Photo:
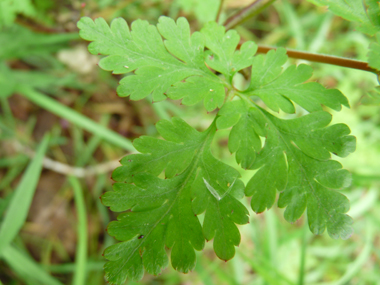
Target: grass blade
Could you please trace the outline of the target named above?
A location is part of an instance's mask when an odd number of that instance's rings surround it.
[[[300,260],[300,266],[298,279],[298,283],[299,285],[303,285],[304,284],[305,270],[306,258],[306,254],[307,242],[308,242],[307,238],[307,234],[309,229],[306,223],[306,221],[304,225],[303,224],[304,230],[303,228],[302,244]]]
[[[21,174],[24,169],[25,165],[26,167],[26,162],[24,165],[18,165],[10,167],[6,173],[2,178],[0,181],[0,191],[2,191],[8,187],[9,187],[13,180],[14,180]]]
[[[136,151],[132,144],[131,141],[117,133],[99,124],[77,112],[68,107],[63,105],[43,94],[27,86],[22,85],[18,87],[18,91],[24,96],[34,103],[43,108],[53,113],[94,134],[109,142],[122,148],[129,151]]]
[[[79,180],[76,177],[70,176],[69,181],[73,188],[74,194],[75,203],[77,212],[78,220],[77,228],[78,240],[76,249],[75,268],[73,283],[75,285],[85,285],[87,261],[87,239],[88,235],[87,230],[87,220],[85,204],[83,194]]]
[[[15,272],[22,278],[30,282],[32,280],[37,281],[32,284],[57,285],[63,285],[63,284],[50,275],[45,271],[43,270],[41,266],[14,247],[9,245],[2,250],[1,257],[12,269]]]
[[[273,267],[270,262],[264,259],[257,256],[255,260],[252,259],[242,252],[241,251],[236,253],[249,264],[253,271],[263,278],[267,283],[272,284],[284,284],[295,285],[295,283],[289,279],[284,275],[280,272],[279,272],[277,268]]]
[[[28,213],[41,172],[43,159],[48,146],[49,139],[49,135],[45,135],[39,146],[35,156],[27,168],[19,184],[14,193],[11,201],[9,205],[5,216],[0,228],[0,252],[10,244],[21,228],[25,221]]]
[[[70,273],[74,272],[76,268],[76,264],[74,263],[64,263],[62,264],[58,264],[48,265],[44,267],[48,270],[48,271],[61,274],[66,273]],[[103,261],[88,261],[86,265],[86,269],[87,273],[90,271],[103,271],[103,269],[105,262]]]
[[[331,284],[335,285],[341,285],[346,284],[352,280],[355,275],[362,269],[365,264],[370,258],[373,249],[374,229],[373,224],[367,220],[367,224],[366,231],[367,232],[366,241],[363,248],[357,258],[348,265],[346,270],[342,277],[338,280],[335,282]]]

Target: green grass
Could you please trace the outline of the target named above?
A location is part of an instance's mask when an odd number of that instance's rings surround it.
[[[48,147],[49,139],[49,135],[45,135],[37,151],[35,156],[27,168],[17,188],[16,188],[7,208],[0,229],[0,256],[4,249],[8,247],[18,233],[24,223],[25,223],[27,216],[42,169],[42,162]]]

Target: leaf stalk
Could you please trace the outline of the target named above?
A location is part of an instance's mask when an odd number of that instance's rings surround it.
[[[296,50],[287,48],[287,54],[290,58],[301,59],[314,62],[322,63],[344,67],[371,72],[379,76],[380,76],[380,71],[370,67],[367,62],[358,60],[335,56],[301,51]],[[256,0],[256,1],[247,6],[231,16],[227,19],[223,25],[225,26],[226,30],[228,30],[241,24],[249,18],[259,14],[266,8],[275,2],[277,0]],[[262,45],[258,45],[257,53],[266,53],[272,49],[276,49],[278,48],[270,46]]]
[[[218,10],[215,22],[219,23],[220,17],[222,13],[224,5],[224,0],[220,0],[220,4]]]
[[[290,58],[301,59],[314,62],[329,64],[344,67],[361,70],[371,72],[377,74],[380,72],[375,69],[369,67],[367,62],[337,56],[327,55],[296,50],[287,48],[287,54]],[[266,53],[272,50],[276,50],[278,47],[274,47],[262,45],[258,45],[257,53]]]
[[[259,14],[266,8],[275,2],[277,0],[256,0],[256,1],[247,6],[231,16],[225,21],[224,25],[226,29],[227,30],[228,30],[242,23],[251,17],[252,17]]]

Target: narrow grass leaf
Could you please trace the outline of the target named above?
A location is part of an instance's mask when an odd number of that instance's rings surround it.
[[[17,234],[26,220],[27,216],[32,200],[40,175],[42,167],[43,158],[47,149],[50,135],[45,135],[39,146],[35,156],[27,168],[23,176],[21,181],[15,191],[11,202],[10,203],[0,229],[0,254],[3,249],[7,247]]]
[[[351,279],[352,280],[355,275],[357,275],[360,270],[362,270],[366,263],[370,258],[371,254],[373,250],[374,228],[373,224],[369,221],[367,222],[366,233],[367,231],[366,241],[360,253],[355,260],[348,264],[347,268],[345,272],[341,278],[332,284],[335,285],[343,285],[349,283]]]
[[[41,267],[41,266],[14,247],[9,245],[4,248],[1,254],[1,258],[8,264],[17,275],[25,281],[33,284],[46,285],[64,285],[45,271]],[[29,281],[33,280],[33,282]]]
[[[70,176],[69,181],[73,188],[74,194],[75,203],[78,217],[77,230],[78,240],[77,244],[75,262],[75,268],[73,284],[76,285],[85,285],[86,275],[87,251],[87,235],[88,237],[87,228],[87,220],[85,204],[83,194],[79,180],[75,176]]]
[[[53,264],[46,266],[46,269],[51,272],[60,274],[71,273],[75,271],[76,265],[75,263],[64,263],[60,264]],[[87,272],[92,271],[103,271],[103,267],[105,263],[106,262],[100,261],[88,261],[86,265],[86,269],[85,269]]]
[[[126,138],[111,130],[99,124],[77,112],[63,105],[43,94],[34,90],[30,87],[22,85],[18,87],[18,91],[25,97],[34,103],[43,108],[55,114],[60,117],[65,119],[82,128],[94,134],[99,136],[105,140],[128,151],[135,151],[134,147],[133,147],[131,142]]]

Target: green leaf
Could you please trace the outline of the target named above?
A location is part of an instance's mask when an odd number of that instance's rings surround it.
[[[218,257],[224,260],[229,260],[234,256],[235,248],[240,242],[240,234],[235,224],[244,224],[248,222],[248,211],[237,199],[244,197],[244,186],[237,171],[214,158],[210,150],[210,145],[216,129],[214,122],[207,131],[201,133],[193,129],[180,119],[174,117],[171,122],[162,120],[157,127],[164,140],[145,137],[136,141],[134,146],[143,154],[129,155],[123,161],[127,166],[122,166],[116,177],[122,180],[133,180],[133,184],[125,183],[114,183],[114,191],[105,193],[102,197],[102,202],[114,211],[129,211],[119,215],[118,220],[109,224],[108,233],[122,242],[107,248],[104,255],[109,261],[105,266],[107,280],[113,284],[122,284],[126,278],[133,280],[141,280],[145,268],[148,273],[156,275],[169,264],[164,246],[171,248],[171,264],[177,271],[188,272],[194,268],[196,259],[194,250],[203,250],[205,239],[214,241],[213,246]],[[161,179],[156,176],[165,169],[170,179]],[[206,212],[202,227],[196,215]],[[178,171],[173,172],[164,166],[175,169],[182,163]],[[159,149],[163,149],[161,153],[155,154]]]
[[[318,83],[314,82],[303,83],[312,76],[312,68],[306,64],[297,65],[290,65],[281,75],[282,65],[287,61],[286,49],[280,48],[275,51],[271,50],[265,55],[259,55],[255,57],[252,67],[251,80],[250,86],[243,93],[249,96],[259,96],[267,106],[277,113],[280,109],[288,113],[294,113],[295,109],[292,101],[310,112],[318,111],[322,110],[322,104],[338,111],[341,110],[341,105],[350,107],[346,98],[338,89],[327,89]]]
[[[167,17],[160,17],[157,27],[150,25],[147,21],[137,20],[132,23],[130,31],[125,20],[118,18],[114,20],[109,27],[103,18],[99,18],[94,21],[84,16],[78,23],[81,37],[87,40],[93,41],[89,46],[89,51],[94,54],[109,55],[100,61],[100,67],[118,74],[133,73],[123,78],[117,91],[120,96],[129,96],[133,100],[140,100],[152,94],[154,101],[165,100],[166,91],[176,99],[181,98],[178,94],[185,92],[189,84],[199,84],[202,94],[195,99],[184,100],[184,104],[194,104],[206,96],[205,103],[208,112],[220,106],[223,102],[218,99],[211,103],[207,95],[208,90],[213,89],[214,98],[224,98],[225,94],[222,81],[207,68],[204,62],[204,38],[198,31],[190,35],[189,24],[185,18],[179,18],[177,22]],[[175,84],[175,91],[168,92],[168,88]],[[189,83],[180,83],[188,79]],[[212,86],[204,90],[203,86]],[[161,37],[165,38],[164,42]]]
[[[371,67],[380,71],[380,34],[379,32],[376,36],[376,41],[371,43],[369,47],[368,60],[368,65]]]
[[[199,77],[190,77],[184,82],[179,82],[174,84],[166,93],[168,97],[174,100],[182,99],[183,97],[182,104],[187,105],[193,105],[204,99],[204,104],[207,111],[211,111],[218,107],[222,106],[224,101],[225,93],[224,86],[216,82]]]
[[[367,15],[373,25],[377,31],[380,31],[380,4],[378,0],[364,0],[364,4],[366,5],[367,11]]]
[[[322,6],[328,6],[329,10],[335,14],[349,21],[353,21],[358,25],[357,29],[362,32],[371,35],[375,34],[378,31],[380,31],[380,8],[377,0],[315,0],[307,0],[315,5]]]
[[[266,133],[266,141],[265,145],[258,155],[252,169],[259,169],[246,186],[246,196],[252,196],[251,203],[252,209],[256,212],[261,212],[273,205],[276,195],[276,190],[282,192],[278,203],[279,207],[286,207],[284,215],[287,221],[294,222],[301,217],[306,208],[310,230],[316,234],[322,234],[326,227],[330,236],[334,238],[348,238],[352,232],[350,225],[353,221],[345,214],[349,209],[349,203],[346,197],[336,191],[350,185],[351,177],[348,171],[344,170],[339,162],[330,159],[332,153],[344,157],[355,150],[356,138],[349,135],[350,131],[345,124],[337,124],[328,126],[331,121],[331,115],[326,112],[316,112],[293,120],[283,120],[275,117],[262,109],[256,109],[253,113],[257,122]]]
[[[260,151],[261,147],[261,140],[259,135],[264,136],[252,113],[252,112],[256,111],[242,100],[236,100],[225,103],[219,112],[220,118],[219,116],[216,123],[218,129],[222,129],[232,127],[229,137],[228,146],[231,153],[236,152],[236,160],[239,165],[240,163],[242,168],[250,169],[256,158],[256,153]]]
[[[133,22],[130,29],[124,20],[116,18],[109,27],[103,19],[82,18],[78,24],[83,38],[92,41],[89,47],[90,52],[106,55],[99,63],[103,69],[126,75],[121,81],[118,90],[119,96],[128,96],[135,101],[152,94],[153,100],[182,99],[182,104],[191,105],[203,101],[207,111],[220,108],[215,121],[205,132],[198,132],[179,118],[157,123],[157,130],[163,139],[142,136],[132,144],[141,153],[129,155],[121,160],[122,166],[113,171],[114,190],[103,195],[102,200],[112,211],[123,212],[108,226],[108,233],[121,242],[106,249],[105,256],[108,261],[105,266],[106,278],[111,284],[122,284],[127,279],[140,280],[146,272],[157,276],[169,262],[165,247],[171,248],[171,264],[177,271],[188,272],[196,265],[195,251],[204,249],[204,241],[213,239],[213,247],[217,256],[225,261],[231,259],[241,238],[236,225],[248,223],[247,210],[238,200],[245,195],[252,196],[251,205],[254,211],[261,212],[272,207],[279,190],[280,194],[278,205],[285,208],[285,219],[294,223],[306,210],[311,231],[319,235],[326,229],[333,238],[348,238],[351,233],[351,218],[346,215],[349,205],[347,198],[337,191],[350,185],[351,177],[338,162],[331,159],[331,153],[343,157],[354,151],[356,142],[348,127],[342,124],[330,125],[331,115],[323,110],[325,106],[338,111],[344,106],[349,107],[346,97],[338,90],[325,88],[316,82],[309,82],[313,71],[308,65],[291,65],[283,71],[282,67],[287,61],[286,49],[280,48],[265,55],[254,56],[258,47],[252,42],[245,43],[236,51],[240,38],[236,31],[229,31],[213,22],[206,24],[202,30],[191,35],[188,22],[182,17],[175,21],[162,16],[157,27],[140,20]],[[231,128],[228,144],[231,153],[236,153],[236,160],[243,168],[257,170],[245,188],[239,177],[239,172],[216,159],[211,153],[210,148],[216,129]],[[293,120],[282,120],[272,115],[251,100],[261,99],[272,111],[295,112],[295,103],[310,113]],[[251,78],[248,89],[240,91],[232,86],[232,79],[236,73],[251,66]],[[373,19],[375,7],[371,4],[367,10]],[[202,225],[196,217],[205,212]],[[209,68],[222,75],[215,75]]]
[[[157,123],[156,127],[158,131],[166,141],[147,136],[143,136],[133,141],[133,145],[140,154],[134,154],[126,156],[120,161],[123,166],[116,168],[112,175],[112,179],[119,182],[131,182],[134,174],[142,172],[147,172],[153,175],[158,176],[161,172],[165,170],[165,177],[171,178],[187,169],[197,151],[205,139],[204,134],[200,133],[178,118],[173,118],[173,123],[166,120],[162,120]]]
[[[234,74],[243,69],[252,65],[253,57],[257,50],[257,45],[250,41],[244,43],[238,52],[236,49],[241,38],[235,30],[230,30],[226,33],[224,27],[219,25],[214,22],[208,22],[203,29],[202,27],[201,33],[205,36],[205,45],[210,51],[206,53],[206,63],[213,69],[223,74],[230,83]]]
[[[207,22],[215,20],[215,19],[217,15],[220,3],[220,0],[175,0],[176,4],[181,8],[187,13],[194,13],[194,16],[195,14],[197,20],[201,23],[207,23]]]

